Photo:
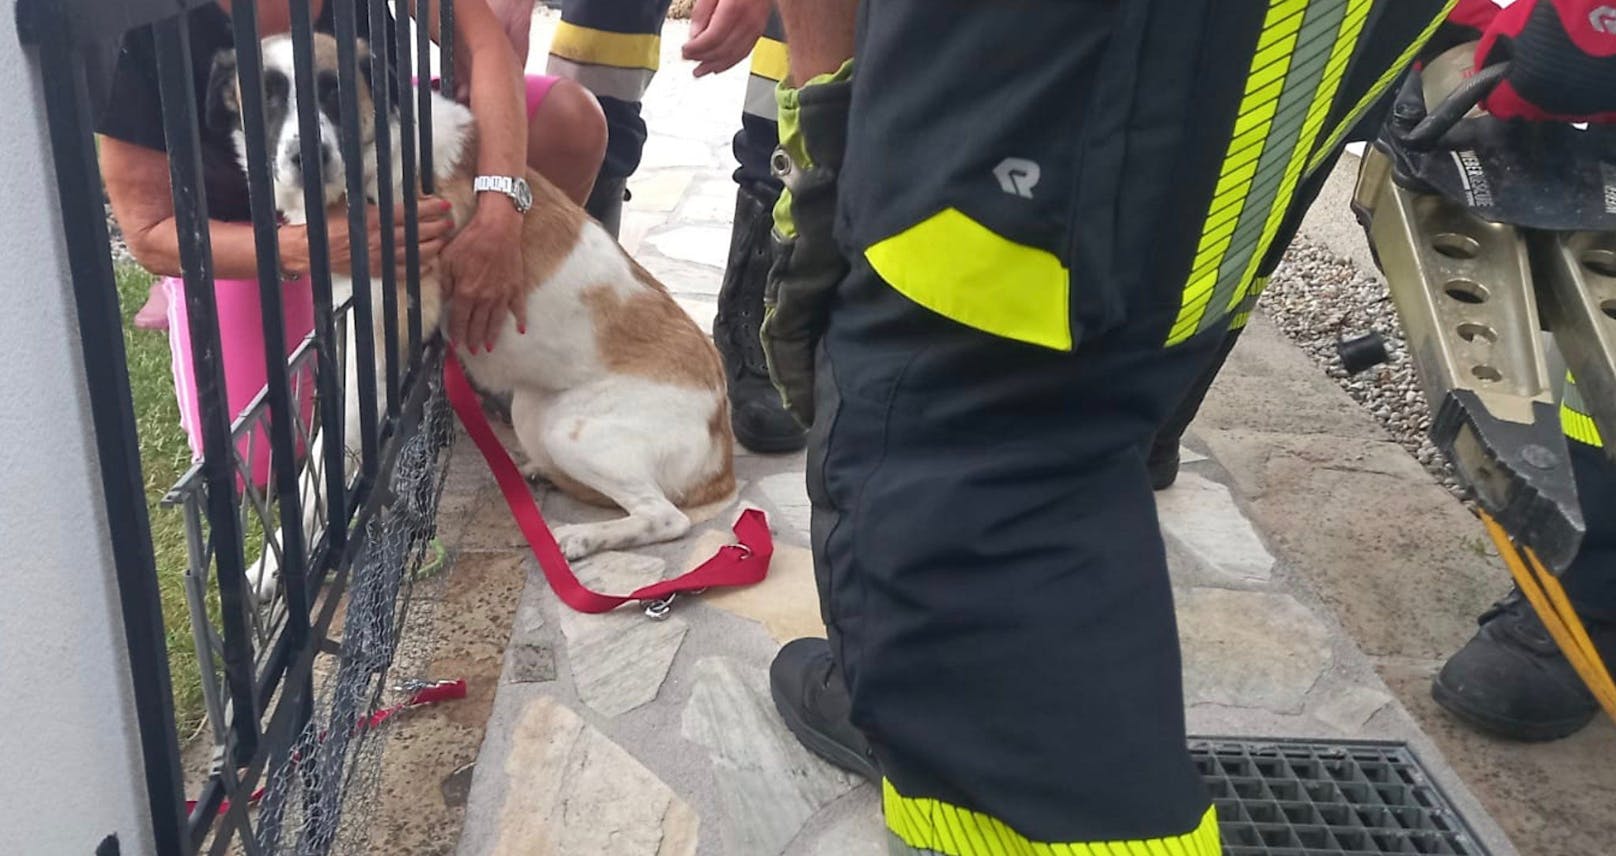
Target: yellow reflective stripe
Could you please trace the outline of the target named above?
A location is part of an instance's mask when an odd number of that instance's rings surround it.
[[[655,70],[659,68],[660,48],[660,36],[653,34],[626,34],[597,29],[562,21],[556,25],[548,53],[579,63],[638,69]]]
[[[1567,438],[1595,448],[1603,448],[1602,437],[1583,400],[1572,373],[1568,370],[1560,413],[1563,432]]]
[[[1214,212],[1232,208],[1234,216],[1203,232],[1189,281],[1185,287],[1180,313],[1168,338],[1169,345],[1184,341],[1197,330],[1217,280],[1223,254],[1230,244],[1239,212],[1256,174],[1260,152],[1276,113],[1288,65],[1286,61],[1295,44],[1309,0],[1275,0],[1270,4],[1250,67],[1246,88],[1238,111],[1236,123],[1209,209],[1209,221]]]
[[[1333,103],[1372,6],[1373,0],[1349,0],[1346,19],[1339,31],[1323,76],[1316,90],[1309,110],[1255,251],[1247,263],[1241,282],[1246,284],[1236,290],[1227,306],[1227,311],[1234,311],[1245,297],[1245,289],[1267,252],[1286,216],[1296,188],[1304,173],[1304,168]]]
[[[1249,323],[1249,319],[1257,304],[1260,296],[1267,286],[1270,277],[1258,277],[1248,286],[1245,297],[1235,312],[1229,327],[1230,331],[1241,330]]]
[[[1069,272],[1053,253],[1005,239],[957,209],[949,207],[914,226],[869,247],[864,254],[874,270],[892,287],[917,303],[955,321],[994,335],[1057,350],[1072,350],[1069,314]]]
[[[1566,437],[1577,442],[1597,448],[1603,448],[1602,438],[1592,418],[1563,405],[1561,409],[1561,419],[1563,431]]]
[[[1445,21],[1458,0],[1449,0],[1446,4],[1414,41],[1399,56],[1394,64],[1385,71],[1346,115],[1341,122],[1315,150],[1307,165],[1307,174],[1317,170],[1369,109],[1410,65],[1418,52]]]
[[[750,73],[776,82],[787,79],[788,74],[788,50],[785,42],[770,38],[765,36],[759,39],[752,51]]]
[[[595,95],[630,102],[641,101],[656,72],[650,70],[635,68],[621,68],[595,64],[579,63],[552,54],[547,60],[547,73],[575,81]]]
[[[912,798],[901,795],[889,781],[883,781],[883,808],[888,829],[904,845],[917,851],[954,856],[1146,856],[1218,856],[1221,852],[1215,809],[1209,807],[1193,830],[1180,834],[1149,839],[1090,842],[1041,842],[1028,839],[993,817],[929,798]]]

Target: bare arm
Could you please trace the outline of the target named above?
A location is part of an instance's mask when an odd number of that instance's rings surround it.
[[[818,75],[834,73],[854,54],[856,13],[859,0],[778,0],[778,6],[787,36],[791,81],[795,86]]]
[[[178,235],[172,199],[168,161],[164,153],[107,137],[101,137],[100,156],[105,185],[114,214],[132,254],[141,265],[155,274],[177,277],[181,275]],[[228,279],[254,278],[257,274],[254,236],[251,224],[211,220],[209,224],[215,276]]]
[[[167,156],[161,152],[105,136],[99,138],[101,169],[113,213],[136,260],[154,274],[177,277],[183,275]],[[255,279],[258,275],[255,235],[251,224],[209,219],[209,229],[214,275],[222,279]],[[446,202],[423,203],[419,234],[423,264],[433,266],[449,227]],[[305,226],[283,225],[276,230],[281,257],[277,268],[287,273],[304,274],[309,270],[307,231]],[[331,268],[341,273],[349,273],[351,257],[346,215],[339,206],[327,215]],[[379,216],[373,209],[367,218],[370,234],[368,243],[373,271],[380,266]],[[403,244],[403,226],[395,226],[396,242]]]
[[[496,193],[482,193],[470,223],[450,241],[442,253],[442,280],[450,297],[449,339],[473,350],[492,349],[509,314],[514,316],[518,332],[525,330],[526,286],[519,247],[522,218],[510,199]],[[484,0],[458,0],[455,5],[454,50],[470,62],[470,107],[478,126],[478,175],[526,176],[527,133],[522,69],[503,26]],[[428,32],[441,40],[436,0],[426,3]]]
[[[470,106],[478,125],[478,170],[480,174],[519,176],[525,173],[527,142],[526,106],[523,70],[503,22],[493,13],[487,0],[457,0],[454,5],[456,31],[454,45],[456,57],[468,64],[470,79]],[[441,43],[438,0],[430,0],[427,6],[428,31],[433,40]],[[410,0],[409,6],[413,15],[416,7],[416,0]],[[525,0],[531,13],[531,0]]]

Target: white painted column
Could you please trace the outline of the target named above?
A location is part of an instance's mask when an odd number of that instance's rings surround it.
[[[14,2],[0,3],[0,114],[6,121],[0,140],[0,442],[0,771],[0,851],[35,854],[91,854],[108,835],[116,835],[122,856],[153,853],[120,608],[102,496],[72,290],[61,229],[37,61],[18,41]]]

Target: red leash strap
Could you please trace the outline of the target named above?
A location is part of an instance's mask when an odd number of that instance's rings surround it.
[[[463,678],[430,683],[420,682],[411,682],[400,688],[410,693],[405,702],[379,709],[370,715],[361,717],[356,724],[356,733],[379,726],[401,712],[421,706],[465,698],[467,694],[467,686]],[[258,804],[267,790],[262,786],[253,791],[248,798],[249,807]],[[214,816],[221,816],[230,810],[230,800],[222,800]],[[194,812],[198,800],[187,800],[187,813]],[[291,759],[294,765],[302,761],[300,754],[294,753]],[[320,739],[324,740],[324,732],[320,732]]]
[[[627,595],[605,595],[589,590],[580,583],[557,544],[529,489],[528,484],[489,425],[476,392],[472,389],[456,356],[450,351],[443,364],[446,395],[470,437],[481,451],[551,588],[566,605],[582,613],[604,613],[630,601],[665,602],[678,593],[718,587],[751,585],[765,579],[774,546],[764,513],[756,508],[745,511],[732,529],[739,543],[722,547],[717,554],[681,577],[650,584]]]
[[[377,727],[401,712],[420,706],[461,699],[467,697],[467,686],[464,678],[427,683],[409,682],[402,688],[411,693],[407,701],[377,710],[368,717],[360,720],[358,730]]]

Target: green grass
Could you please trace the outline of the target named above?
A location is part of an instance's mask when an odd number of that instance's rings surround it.
[[[161,499],[190,465],[190,449],[180,423],[171,371],[168,338],[163,332],[134,329],[132,318],[146,300],[153,278],[137,266],[128,263],[118,265],[117,280],[123,316],[127,357],[163,612],[176,715],[176,725],[182,740],[191,734],[205,716],[198,668],[183,584],[187,560],[182,511],[177,508],[162,508]]]

